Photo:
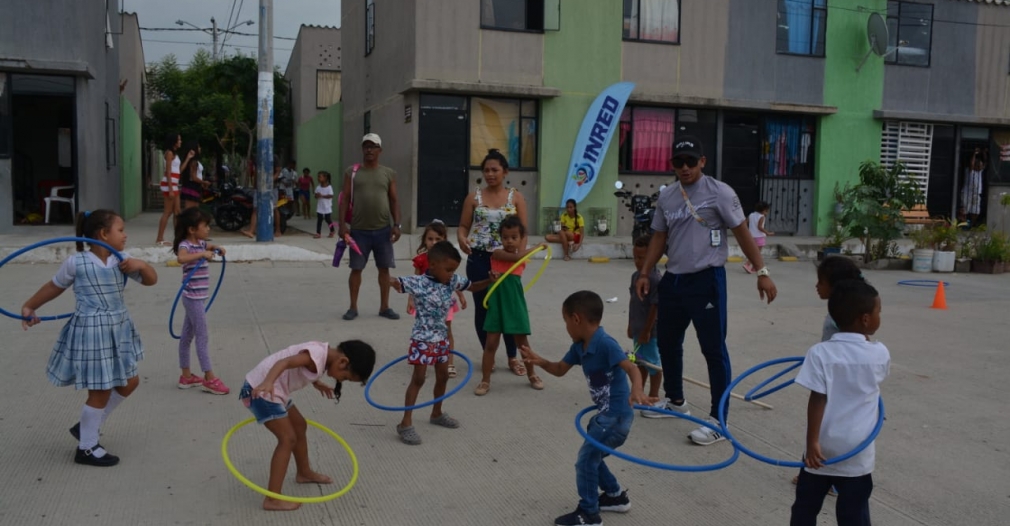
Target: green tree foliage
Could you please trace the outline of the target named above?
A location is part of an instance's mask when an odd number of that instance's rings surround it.
[[[893,241],[901,237],[904,226],[904,219],[901,211],[910,209],[916,205],[924,203],[924,196],[915,183],[908,178],[904,165],[899,162],[888,168],[871,161],[865,161],[860,165],[859,174],[860,183],[854,187],[844,190],[844,207],[840,222],[849,237],[862,239],[866,248],[865,261],[892,256],[896,248]]]
[[[215,63],[204,49],[195,54],[188,68],[181,69],[172,54],[148,67],[147,82],[150,99],[149,115],[144,122],[145,137],[161,148],[168,134],[179,133],[185,141],[195,140],[200,142],[204,155],[220,158],[223,154],[231,157],[232,162],[255,155],[258,64],[254,58],[240,55],[225,58]],[[280,155],[291,151],[293,129],[289,84],[279,72],[274,72],[274,151]]]

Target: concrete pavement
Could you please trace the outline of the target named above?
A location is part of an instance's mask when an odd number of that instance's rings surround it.
[[[327,260],[304,262],[263,261],[230,265],[221,293],[209,315],[211,354],[217,372],[234,391],[228,397],[177,389],[177,343],[167,335],[168,311],[181,279],[181,269],[158,266],[159,283],[150,289],[131,284],[126,295],[146,348],[139,390],[117,410],[103,429],[102,443],[123,460],[116,468],[99,469],[73,464],[75,442],[66,430],[77,420],[85,394],[47,384],[44,370],[61,322],[47,322],[25,333],[14,320],[6,320],[0,364],[1,427],[5,441],[0,472],[0,524],[144,524],[545,525],[576,506],[573,462],[581,441],[572,424],[573,414],[590,403],[584,379],[577,368],[561,379],[542,374],[547,389],[537,392],[507,370],[502,349],[490,393],[481,399],[471,394],[477,379],[444,406],[462,425],[457,431],[428,425],[424,409],[416,414],[422,446],[401,445],[394,430],[401,415],[375,410],[364,401],[362,386],[346,384],[339,406],[306,390],[294,395],[301,412],[340,433],[353,447],[362,468],[358,483],[345,497],[281,515],[260,511],[261,498],[233,478],[220,460],[219,445],[226,430],[249,415],[236,398],[244,374],[267,354],[301,341],[362,338],[378,349],[380,366],[404,353],[412,322],[404,313],[405,297],[393,293],[393,306],[405,317],[397,322],[379,318],[375,270],[366,270],[358,321],[345,322],[347,268],[332,269]],[[878,336],[892,351],[892,372],[882,389],[889,417],[878,441],[872,513],[876,525],[1005,525],[1010,511],[1008,430],[1003,398],[1010,358],[1006,350],[1009,277],[947,274],[949,311],[931,311],[932,289],[897,287],[896,280],[923,276],[904,272],[867,271],[883,298],[883,323]],[[646,468],[615,459],[607,460],[634,502],[629,514],[605,514],[606,524],[772,525],[788,523],[794,470],[769,466],[743,456],[734,466],[712,473],[673,473]],[[729,345],[735,372],[775,357],[802,355],[819,337],[826,304],[816,298],[814,267],[808,263],[779,263],[772,266],[781,297],[769,307],[759,302],[752,277],[730,264]],[[576,289],[591,289],[618,302],[606,304],[604,326],[623,342],[631,261],[596,265],[555,260],[528,296],[535,349],[558,360],[570,344],[560,316],[561,300]],[[767,398],[774,411],[734,401],[730,419],[736,436],[756,450],[783,458],[797,458],[803,447],[807,391],[795,386]],[[699,448],[685,440],[693,425],[682,421],[637,418],[624,451],[669,462],[695,464],[716,462],[732,454],[728,443]],[[309,429],[310,453],[314,468],[335,478],[333,488],[295,485],[292,466],[284,492],[306,496],[333,492],[349,480],[349,463],[341,447],[320,432]],[[232,461],[253,481],[265,482],[273,436],[258,426],[247,426],[231,440]],[[56,264],[9,265],[0,270],[4,307],[13,311],[57,270]],[[391,405],[400,402],[410,373],[406,366],[391,369],[375,384],[375,398]],[[476,361],[480,358],[469,308],[455,318],[456,347]],[[707,375],[695,338],[687,336],[684,374],[702,380]],[[333,241],[300,235],[282,237],[283,244],[325,255]],[[687,383],[686,391],[694,415],[707,412],[708,392]],[[48,314],[73,308],[69,292],[44,310]],[[833,524],[834,498],[828,498],[821,523]],[[128,225],[131,247],[147,234]],[[230,243],[233,237],[214,234],[219,242]],[[412,273],[405,261],[395,273]]]

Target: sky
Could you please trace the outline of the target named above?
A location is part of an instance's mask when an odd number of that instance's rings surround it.
[[[259,30],[258,19],[259,0],[119,0],[123,11],[137,13],[140,28],[193,28],[189,25],[178,26],[175,22],[180,19],[202,28],[211,28],[211,16],[216,19],[219,29],[225,29],[240,24],[234,31],[256,34]],[[304,24],[322,25],[339,27],[341,0],[274,0],[273,16],[274,40],[274,64],[284,72],[300,26]],[[198,31],[155,31],[141,29],[145,63],[155,62],[170,54],[174,54],[179,64],[185,66],[197,50],[211,51],[211,34]],[[256,57],[258,38],[254,36],[221,35],[220,40],[225,40],[223,53],[230,56],[239,53]],[[255,21],[253,25],[244,25],[247,20]],[[231,24],[226,26],[230,16]]]

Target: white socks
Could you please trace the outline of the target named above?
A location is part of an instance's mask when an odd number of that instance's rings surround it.
[[[104,449],[94,447],[98,445],[99,437],[99,431],[106,409],[102,409],[94,408],[85,404],[82,408],[80,419],[80,436],[79,449],[84,450],[92,449],[92,456],[99,459],[105,455]]]
[[[110,398],[103,412],[101,420],[101,424],[104,425],[105,421],[109,416],[118,406],[126,397],[122,396],[117,390],[113,390],[111,394]]]
[[[610,497],[620,497],[623,492],[625,491],[623,487],[620,489],[615,493],[605,493]]]

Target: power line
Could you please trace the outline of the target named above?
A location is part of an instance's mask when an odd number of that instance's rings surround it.
[[[157,32],[164,31],[210,31],[210,29],[190,28],[159,28],[141,27],[140,30],[145,31]],[[257,38],[258,34],[241,32],[237,31],[223,29],[219,29],[218,32],[228,35],[232,34],[242,36],[253,36]],[[274,36],[275,39],[294,41],[298,39],[295,38],[278,36]]]
[[[232,0],[232,7],[231,5],[229,16],[225,25],[226,28],[231,26],[236,5],[236,0]]]
[[[182,41],[159,40],[155,39],[145,39],[144,42],[164,43],[171,44],[183,44],[192,45],[207,46],[210,44],[204,42]],[[233,44],[230,46],[253,49],[258,49],[259,46]],[[273,48],[276,50],[287,51],[291,51],[293,48]]]
[[[949,20],[933,18],[930,20],[934,23],[945,23],[957,25],[975,26],[982,27],[1010,28],[1010,25],[959,21],[960,20]],[[826,9],[831,10],[837,10],[868,14],[871,13],[877,13],[887,18],[888,14],[887,9],[854,8],[831,5],[827,5]],[[819,6],[817,9],[825,9]],[[892,15],[891,18],[899,18]],[[918,4],[921,5],[929,5],[927,4]],[[914,17],[905,17],[908,18],[916,18]]]

